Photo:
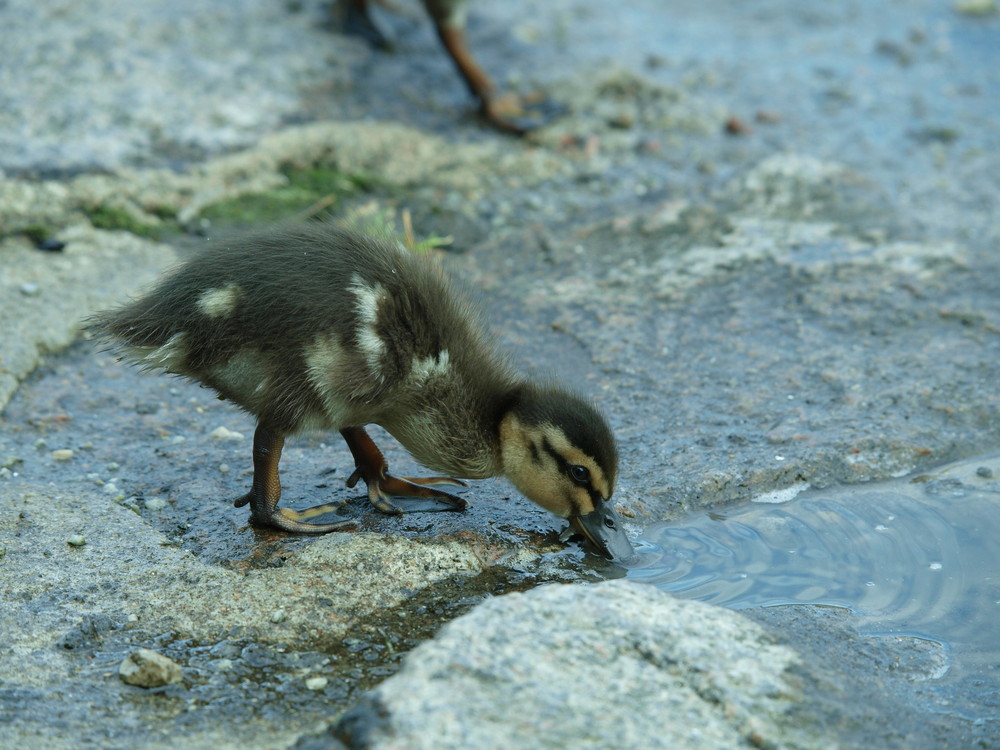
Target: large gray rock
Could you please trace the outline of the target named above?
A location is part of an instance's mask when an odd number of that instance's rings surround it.
[[[352,748],[408,749],[450,747],[503,748],[729,748],[746,745],[774,747],[833,747],[838,743],[821,729],[795,722],[795,706],[802,701],[793,668],[802,667],[798,655],[757,625],[736,613],[696,602],[678,600],[648,587],[622,580],[592,585],[552,585],[488,601],[446,627],[436,639],[411,653],[401,672],[378,687],[340,721],[333,733]]]

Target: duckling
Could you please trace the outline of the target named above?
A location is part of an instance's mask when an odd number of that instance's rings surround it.
[[[557,108],[546,101],[532,105],[532,112],[528,111],[524,103],[512,94],[498,95],[493,82],[472,56],[465,33],[468,0],[423,0],[424,7],[432,20],[439,38],[471,93],[479,103],[481,116],[491,125],[501,131],[520,136],[538,125],[529,118],[556,113]],[[368,0],[340,0],[344,31],[361,37],[378,47],[388,47],[389,43],[370,17]]]
[[[90,318],[88,328],[142,368],[181,375],[209,387],[255,417],[252,486],[234,505],[249,506],[252,523],[298,533],[323,533],[343,529],[354,522],[315,523],[308,520],[338,508],[326,503],[301,511],[278,507],[281,491],[278,467],[285,438],[306,429],[339,429],[356,464],[347,486],[364,481],[370,502],[382,513],[401,514],[391,497],[418,497],[461,511],[467,502],[437,486],[504,474],[531,501],[565,519],[603,554],[621,560],[634,552],[611,500],[617,477],[617,448],[608,423],[590,403],[552,382],[533,382],[515,373],[485,331],[476,312],[432,259],[410,252],[394,240],[322,223],[280,226],[232,243],[214,245],[191,258],[143,297]],[[363,426],[380,424],[423,465],[444,475],[425,479],[390,475],[387,462]]]

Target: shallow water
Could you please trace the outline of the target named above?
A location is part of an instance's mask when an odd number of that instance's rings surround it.
[[[937,676],[945,681],[972,680],[994,694],[1000,687],[1000,455],[948,465],[938,471],[877,484],[814,491],[775,493],[746,507],[723,513],[707,513],[679,522],[648,528],[637,545],[641,561],[627,576],[681,596],[735,608],[792,604],[816,604],[846,607],[856,614],[860,631],[873,635],[909,635],[943,642],[950,654],[948,668]]]

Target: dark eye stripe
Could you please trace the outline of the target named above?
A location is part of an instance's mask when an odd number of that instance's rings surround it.
[[[534,442],[529,442],[529,449],[531,456],[532,462],[536,464],[541,463],[541,458],[537,447]]]
[[[555,450],[546,438],[542,438],[542,449],[555,460],[561,472],[568,474],[569,463],[564,457]]]
[[[566,501],[570,508],[570,517],[582,515],[582,509],[578,500],[572,491],[565,494]]]
[[[604,499],[600,492],[596,489],[591,487],[588,490],[593,508],[596,510],[600,504],[604,502]]]
[[[542,449],[553,458],[562,472],[569,475],[569,462],[560,454],[555,450],[546,438],[542,438]],[[593,508],[596,509],[599,503],[604,501],[602,494],[593,486],[592,482],[588,481],[586,485],[581,485],[589,494]],[[579,514],[582,510],[578,502],[574,497],[570,497],[569,501],[575,513]]]

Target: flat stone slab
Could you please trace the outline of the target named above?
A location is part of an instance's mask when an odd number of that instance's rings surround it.
[[[934,655],[907,643],[862,638],[847,614],[807,609],[753,612],[765,630],[734,613],[679,603],[629,585],[573,586],[503,597],[548,581],[585,581],[622,574],[558,540],[561,525],[500,481],[476,483],[467,513],[384,518],[343,486],[350,460],[329,435],[305,435],[287,447],[288,504],[342,500],[361,533],[306,540],[253,531],[230,501],[247,489],[251,422],[195,385],[137,374],[76,337],[81,317],[137,291],[205,235],[228,236],[206,213],[220,202],[288,187],[290,168],[336,169],[367,186],[334,210],[379,212],[410,221],[418,236],[451,236],[444,263],[465,279],[518,365],[567,380],[599,403],[617,430],[623,461],[616,498],[634,535],[650,522],[804,487],[874,480],[993,450],[999,441],[1000,324],[998,71],[995,18],[956,12],[950,4],[806,4],[784,0],[716,5],[554,0],[524,15],[519,3],[475,3],[470,28],[477,54],[506,89],[541,89],[569,107],[566,115],[522,142],[479,129],[466,94],[423,17],[378,13],[398,52],[380,53],[322,29],[326,3],[180,2],[161,7],[109,0],[77,7],[13,0],[0,9],[4,69],[0,117],[0,386],[0,655],[9,667],[0,687],[0,744],[136,746],[274,747],[335,741],[322,728],[399,669],[402,655],[490,596],[483,618],[503,622],[508,609],[525,616],[526,683],[539,690],[583,667],[571,642],[586,642],[608,670],[606,678],[644,722],[665,700],[644,690],[655,683],[705,723],[709,738],[806,747],[834,736],[845,746],[928,747],[996,743],[995,725],[941,714],[929,725],[915,683],[933,673]],[[183,681],[149,689],[122,684],[118,666],[136,648],[151,648],[181,666]],[[466,639],[456,655],[450,630],[425,651],[480,667],[510,641]],[[460,676],[440,669],[399,699],[430,706],[435,685]],[[394,468],[414,468],[385,435],[379,435]],[[682,720],[670,729],[677,746],[699,746]],[[396,713],[408,733],[430,717]],[[716,650],[737,659],[738,672],[712,659]],[[468,721],[494,722],[488,701]],[[574,631],[551,627],[558,615],[575,618]],[[42,238],[66,243],[61,252],[38,249]],[[588,609],[602,618],[599,632],[582,622]],[[555,707],[539,698],[531,707],[553,718]],[[387,725],[364,719],[373,742]],[[581,708],[595,696],[566,692]],[[606,738],[612,724],[581,729]],[[637,747],[653,740],[637,722]],[[511,678],[514,661],[492,666]]]

